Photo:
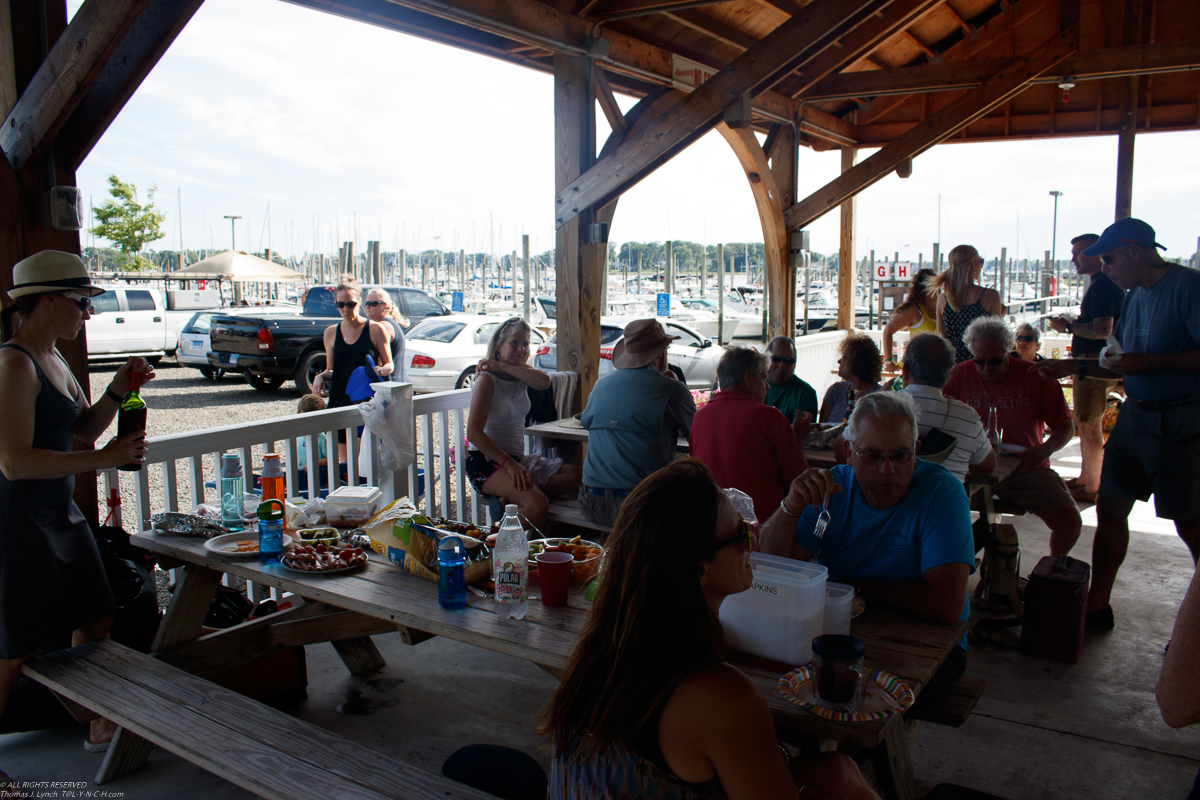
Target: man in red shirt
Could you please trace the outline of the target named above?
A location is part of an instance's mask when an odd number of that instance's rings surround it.
[[[1021,463],[1013,473],[995,487],[995,495],[1038,516],[1051,529],[1050,550],[1054,556],[1067,554],[1080,536],[1082,523],[1077,504],[1060,476],[1049,467],[1049,456],[1069,443],[1074,435],[1074,423],[1059,383],[1041,377],[1035,363],[1011,358],[1016,337],[1000,317],[989,316],[974,320],[964,333],[963,339],[974,359],[957,364],[943,393],[972,406],[986,423],[990,408],[996,407],[1003,444],[1021,446]],[[1047,426],[1050,430],[1049,438],[1045,438]]]
[[[690,455],[706,464],[712,471],[719,486],[740,489],[752,497],[756,517],[760,525],[770,518],[789,491],[792,481],[808,467],[790,425],[778,409],[763,402],[768,388],[766,357],[751,348],[729,346],[718,363],[717,376],[720,389],[695,415],[689,437]]]

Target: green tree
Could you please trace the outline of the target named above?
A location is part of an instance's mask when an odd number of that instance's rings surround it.
[[[140,254],[145,245],[163,238],[162,224],[166,216],[155,209],[153,203],[156,188],[153,184],[147,191],[148,198],[144,206],[138,202],[136,185],[122,183],[114,174],[108,178],[110,198],[94,209],[94,213],[99,222],[90,232],[114,243],[123,255],[122,267],[126,269],[144,269],[149,263]]]

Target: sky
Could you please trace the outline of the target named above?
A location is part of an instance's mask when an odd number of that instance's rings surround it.
[[[76,179],[87,205],[106,199],[110,173],[137,186],[142,201],[152,184],[167,236],[149,247],[170,250],[189,249],[230,247],[230,215],[240,216],[233,233],[238,250],[271,249],[284,256],[335,252],[342,241],[380,242],[383,250],[432,248],[502,253],[520,249],[520,234],[528,234],[534,254],[554,247],[552,76],[490,58],[275,0],[207,0],[79,168]],[[936,240],[944,253],[959,243],[974,244],[986,257],[1039,258],[1054,246],[1058,258],[1067,259],[1073,235],[1100,231],[1113,220],[1117,139],[1109,137],[938,146],[917,158],[910,179],[891,175],[858,195],[857,256],[929,258]],[[609,242],[690,240],[708,244],[763,240],[746,177],[723,138],[710,133],[623,195],[613,222]],[[1200,132],[1139,134],[1135,158],[1134,215],[1151,223],[1170,256],[1191,257],[1200,234],[1194,199],[1194,176],[1200,172]],[[839,175],[839,152],[819,153],[800,148],[798,194],[805,197]],[[820,254],[837,251],[839,215],[834,211],[811,225],[811,247]],[[1058,190],[1057,238],[1052,235],[1054,203],[1049,191]],[[610,133],[601,114],[597,142]],[[71,15],[83,0],[68,0]],[[618,96],[624,110],[636,101]]]

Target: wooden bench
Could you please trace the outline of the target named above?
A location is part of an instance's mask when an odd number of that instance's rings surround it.
[[[290,716],[114,642],[101,640],[33,659],[25,664],[21,672],[63,697],[74,714],[79,706],[120,724],[119,737],[137,736],[146,741],[121,765],[108,764],[117,748],[111,747],[99,772],[106,780],[142,766],[152,743],[262,797],[283,800],[340,798],[426,800],[453,798],[484,800],[493,796],[371,751],[309,723]]]
[[[981,679],[972,679],[964,677],[951,686],[948,693],[940,697],[924,692],[905,715],[906,719],[923,721],[953,727],[961,727],[973,711],[986,686],[986,682]]]
[[[561,523],[607,533],[611,531],[611,526],[598,525],[586,517],[583,513],[577,498],[559,498],[550,501],[546,519]]]

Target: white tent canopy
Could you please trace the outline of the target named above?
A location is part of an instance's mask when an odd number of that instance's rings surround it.
[[[171,273],[176,276],[195,274],[199,277],[223,276],[235,281],[301,281],[305,279],[303,274],[253,255],[238,251],[228,250]]]

